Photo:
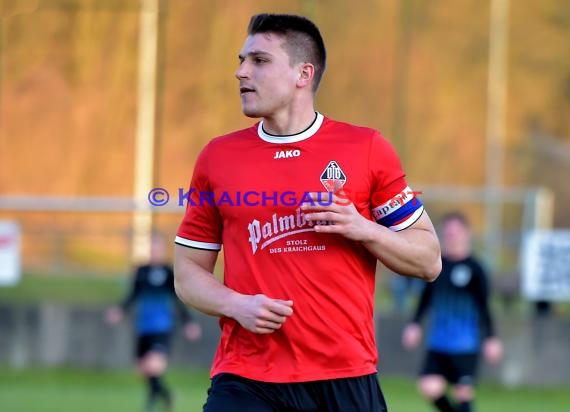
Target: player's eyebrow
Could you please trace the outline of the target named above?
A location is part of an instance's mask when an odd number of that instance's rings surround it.
[[[272,57],[271,53],[265,51],[259,50],[253,50],[245,54],[239,54],[238,57],[240,61],[244,61],[247,56],[251,57],[264,56],[270,57],[271,55]]]

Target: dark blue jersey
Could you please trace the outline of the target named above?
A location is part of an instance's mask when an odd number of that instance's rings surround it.
[[[452,261],[442,257],[442,272],[436,281],[427,284],[423,291],[414,320],[418,324],[425,314],[429,313],[430,319],[430,324],[427,334],[427,346],[430,350],[452,354],[475,353],[479,351],[481,338],[493,335],[493,326],[488,305],[488,285],[486,273],[474,257],[469,257],[459,261]]]
[[[176,295],[174,287],[174,276],[172,268],[167,265],[145,265],[137,268],[130,292],[121,304],[125,311],[132,306],[136,306],[135,325],[136,334],[141,335],[171,332],[175,326],[175,311],[179,312],[184,321],[190,321],[191,317],[190,313]]]

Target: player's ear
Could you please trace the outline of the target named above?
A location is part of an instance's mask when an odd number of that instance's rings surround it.
[[[314,77],[315,69],[314,65],[310,63],[302,63],[299,68],[299,76],[297,82],[297,87],[302,88],[306,87],[311,85]]]

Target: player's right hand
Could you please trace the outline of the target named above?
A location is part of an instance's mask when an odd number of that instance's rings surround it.
[[[283,300],[270,298],[262,294],[255,295],[242,295],[237,302],[237,307],[234,308],[233,318],[244,328],[254,333],[263,334],[270,334],[280,329],[288,318],[293,314],[293,300]]]
[[[420,325],[416,323],[412,323],[407,325],[404,330],[402,336],[402,344],[406,350],[411,350],[416,348],[420,345],[422,338],[422,329]]]
[[[503,345],[500,339],[496,337],[488,337],[483,344],[483,351],[484,357],[489,364],[494,365],[499,363],[503,357],[504,350]]]
[[[124,313],[122,309],[118,307],[112,307],[107,310],[107,311],[105,315],[106,322],[112,325],[116,325],[122,321],[124,317]]]

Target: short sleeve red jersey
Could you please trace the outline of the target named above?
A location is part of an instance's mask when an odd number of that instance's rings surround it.
[[[263,123],[213,140],[203,149],[196,164],[189,193],[187,210],[176,237],[178,245],[219,251],[223,245],[225,286],[244,294],[261,294],[294,302],[294,313],[279,330],[271,334],[253,334],[228,317],[220,319],[222,334],[212,367],[212,376],[225,372],[266,382],[297,382],[359,376],[376,372],[377,361],[373,317],[376,258],[362,245],[341,236],[315,232],[299,207],[309,192],[336,191],[343,202],[350,198],[362,215],[394,230],[404,229],[414,223],[424,208],[406,183],[398,157],[390,144],[375,130],[334,121],[317,114],[314,123],[304,132],[291,136],[272,136],[263,131]]]

